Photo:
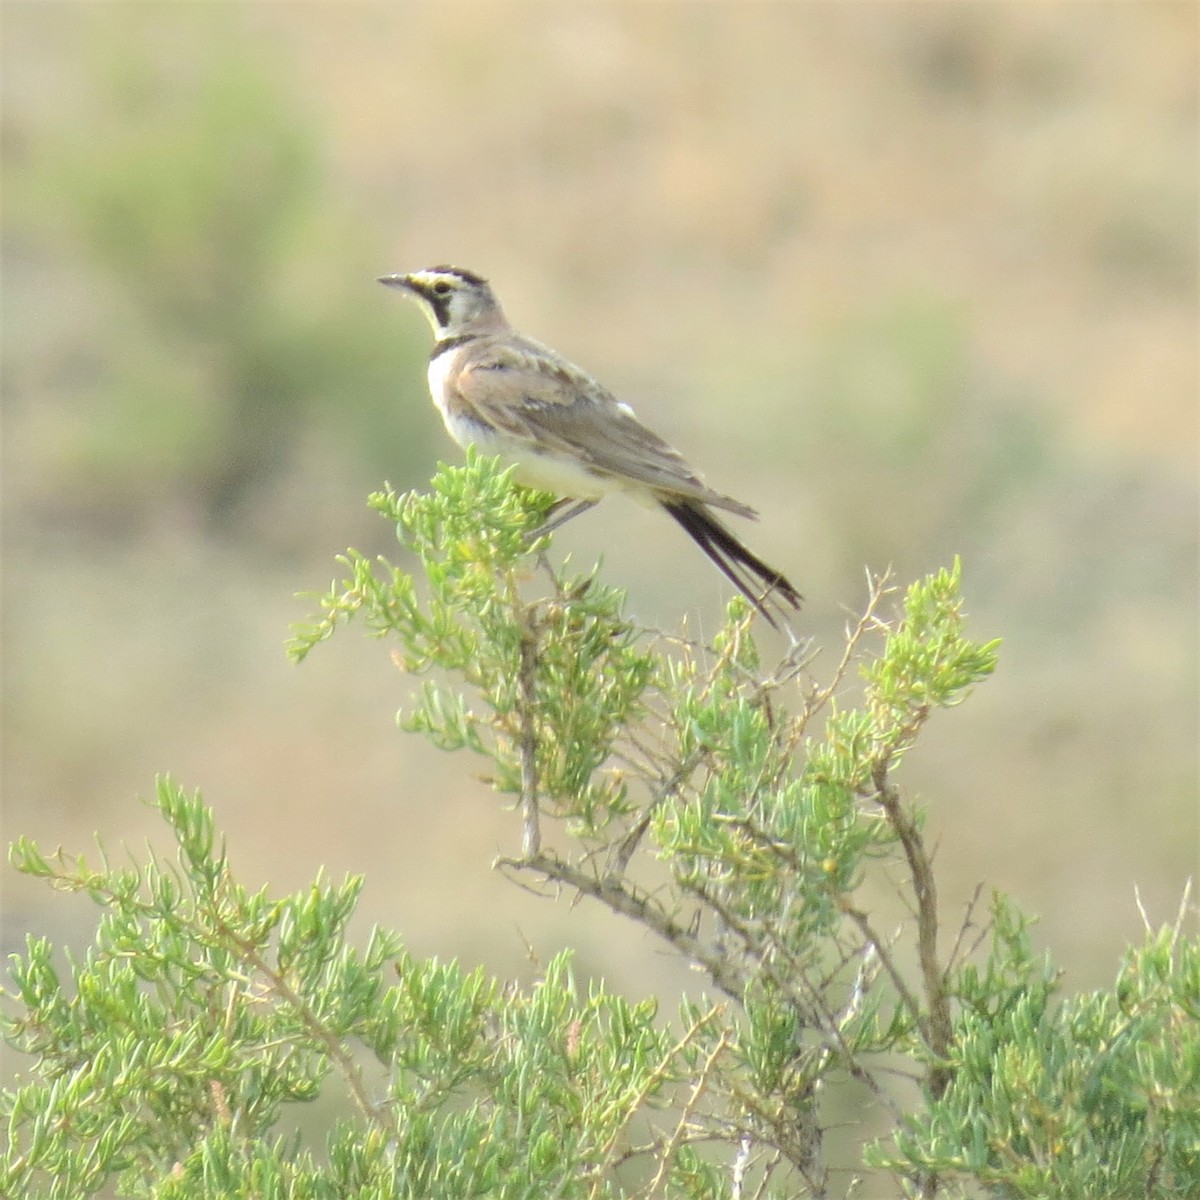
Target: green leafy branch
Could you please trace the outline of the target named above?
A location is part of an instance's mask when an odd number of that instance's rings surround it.
[[[418,560],[429,590],[419,597],[415,579],[390,563],[350,556],[352,575],[323,600],[324,618],[298,634],[295,653],[301,657],[345,616],[362,611],[372,632],[397,638],[396,663],[416,677],[435,667],[459,681],[452,687],[425,680],[402,721],[445,749],[467,749],[491,760],[495,788],[521,797],[523,853],[498,865],[584,894],[643,926],[702,968],[717,987],[751,1012],[775,1011],[800,1044],[776,1037],[771,1069],[793,1081],[787,1116],[756,1114],[755,1128],[816,1186],[821,1178],[814,1086],[831,1061],[897,1112],[898,1103],[867,1062],[917,1037],[928,1066],[931,1093],[942,1090],[953,1035],[946,970],[937,952],[938,917],[931,859],[920,835],[920,814],[904,802],[889,775],[934,710],[951,707],[995,668],[997,642],[977,643],[965,637],[958,564],[910,587],[898,618],[884,615],[890,579],[871,580],[869,600],[830,682],[809,684],[810,646],[795,641],[776,670],[765,673],[746,604],[733,600],[727,624],[707,648],[684,640],[652,643],[623,614],[623,597],[594,579],[566,579],[550,567],[532,533],[545,515],[548,498],[522,494],[489,462],[472,455],[464,468],[443,468],[429,494],[375,496],[371,504],[395,523],[399,540]],[[921,978],[914,987],[854,896],[872,860],[900,852],[913,879]],[[536,816],[543,801],[584,843],[574,857],[544,848]],[[866,691],[862,707],[840,706],[855,661],[871,638],[882,638],[882,649],[862,670]],[[550,598],[526,600],[521,589],[536,558],[550,586]],[[667,864],[674,886],[665,892],[649,885],[654,858]],[[876,986],[880,973],[892,984],[890,998]]]
[[[376,928],[361,953],[346,943],[362,880],[325,883],[279,900],[235,881],[208,809],[164,779],[154,801],[179,845],[175,864],[152,855],[143,866],[94,868],[65,854],[48,858],[24,839],[11,850],[17,868],[62,890],[87,894],[104,911],[93,950],[62,977],[47,939],[31,939],[15,966],[2,1033],[12,1047],[36,1057],[42,1078],[2,1095],[10,1142],[0,1173],[4,1196],[83,1197],[115,1178],[122,1193],[177,1198],[233,1193],[290,1196],[436,1194],[546,1195],[544,1182],[589,1165],[570,1195],[609,1195],[612,1163],[624,1153],[648,1157],[668,1172],[677,1147],[661,1160],[666,1141],[636,1148],[627,1138],[634,1115],[678,1089],[688,1049],[719,1016],[715,1007],[698,1013],[683,1037],[673,1040],[656,1026],[653,1001],[632,1005],[596,986],[580,1000],[565,955],[555,958],[533,990],[513,992],[475,971],[406,955],[397,936]],[[341,1077],[363,1124],[343,1123],[331,1134],[328,1163],[270,1136],[285,1106],[314,1099],[331,1070]]]
[[[280,900],[240,885],[206,808],[164,780],[156,801],[179,846],[177,861],[98,867],[18,841],[10,852],[18,869],[89,898],[103,910],[93,950],[64,971],[48,939],[32,938],[14,964],[2,1022],[8,1044],[33,1060],[32,1079],[0,1094],[10,1142],[0,1166],[0,1193],[68,1198],[103,1192],[175,1198],[479,1195],[520,1198],[851,1196],[860,1163],[890,1174],[892,1194],[1164,1198],[1200,1194],[1200,948],[1183,934],[1184,915],[1130,951],[1113,988],[1065,998],[1050,961],[1032,955],[1026,918],[1001,896],[978,925],[974,900],[946,952],[923,813],[903,792],[899,772],[933,714],[959,704],[996,666],[997,643],[967,636],[958,563],[910,586],[898,605],[889,577],[869,578],[867,601],[830,673],[816,679],[813,645],[794,640],[770,668],[739,598],[711,643],[650,633],[628,619],[620,592],[550,564],[542,526],[551,498],[517,489],[494,462],[471,455],[464,467],[442,469],[429,492],[371,498],[400,539],[401,565],[348,552],[345,572],[292,643],[297,660],[351,618],[392,643],[394,661],[412,682],[400,723],[440,747],[481,757],[492,786],[519,809],[520,852],[496,864],[520,885],[552,896],[565,889],[597,902],[683,957],[721,998],[685,995],[673,1021],[649,997],[630,1002],[593,983],[582,996],[561,954],[525,989],[446,962],[412,959],[394,934],[375,930],[359,952],[346,939],[361,880],[325,882]],[[339,1081],[348,1115],[332,1123],[320,1152],[277,1132],[289,1106],[313,1100],[330,1080]],[[885,937],[867,885],[890,877],[913,921]],[[860,1153],[838,1162],[828,1131],[849,1114]]]

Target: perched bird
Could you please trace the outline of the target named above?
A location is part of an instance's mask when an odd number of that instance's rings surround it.
[[[751,519],[758,515],[745,504],[710,489],[677,451],[640,422],[633,411],[578,367],[545,346],[517,332],[507,320],[487,280],[470,271],[445,265],[380,278],[379,282],[402,290],[418,301],[432,323],[437,339],[430,356],[428,378],[431,395],[453,440],[516,464],[516,481],[561,497],[551,512],[567,507],[538,531],[546,532],[588,509],[609,493],[622,492],[668,513],[773,626],[766,599],[798,609],[802,597],[783,575],[759,559],[709,510],[715,507]]]

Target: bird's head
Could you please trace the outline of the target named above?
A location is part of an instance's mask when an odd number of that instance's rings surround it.
[[[403,290],[417,301],[426,313],[439,339],[450,337],[504,323],[503,314],[487,280],[473,272],[452,266],[444,265],[405,274],[397,274],[380,277],[379,282]]]

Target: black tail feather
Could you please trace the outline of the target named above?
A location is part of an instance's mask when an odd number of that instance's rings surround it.
[[[766,606],[766,599],[773,596],[794,608],[799,608],[803,598],[785,577],[753,554],[748,548],[699,502],[683,500],[663,501],[663,507],[681,526],[710,559],[773,627],[777,626]],[[763,585],[757,590],[736,567],[736,563]]]

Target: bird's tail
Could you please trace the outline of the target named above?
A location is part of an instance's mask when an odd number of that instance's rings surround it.
[[[803,598],[784,576],[757,557],[700,502],[686,499],[661,500],[663,507],[756,609],[773,627],[777,626],[766,606],[766,599],[773,597],[794,609],[799,608]]]

